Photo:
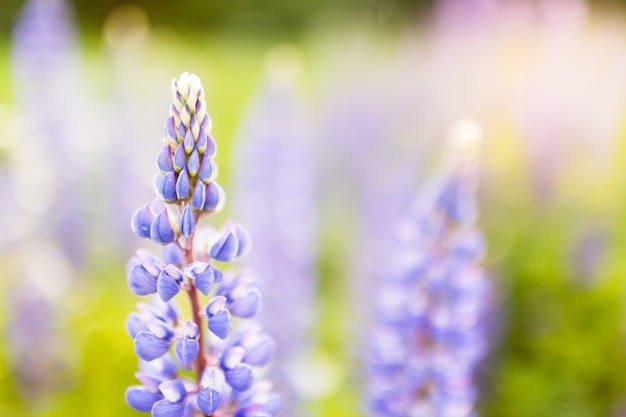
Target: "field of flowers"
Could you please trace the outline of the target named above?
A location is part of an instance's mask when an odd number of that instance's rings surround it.
[[[393,1],[373,2],[367,13],[322,12],[297,31],[253,33],[236,25],[202,28],[177,21],[164,26],[157,12],[130,4],[111,7],[100,25],[84,13],[85,5],[61,0],[28,0],[15,7],[0,42],[0,416],[93,417],[151,415],[158,417],[382,416],[397,417],[624,417],[626,408],[626,15],[617,9],[596,9],[582,1],[437,1],[423,14],[394,21],[402,6]]]

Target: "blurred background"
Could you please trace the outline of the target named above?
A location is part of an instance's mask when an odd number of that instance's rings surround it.
[[[300,399],[303,416],[362,416],[363,339],[367,337],[372,295],[379,279],[372,271],[385,266],[381,248],[419,186],[436,172],[444,139],[454,122],[470,116],[481,125],[484,136],[479,193],[480,223],[489,245],[485,265],[495,285],[489,319],[491,351],[480,370],[479,415],[493,417],[626,416],[626,169],[626,11],[621,2],[570,0],[439,0],[234,1],[2,0],[0,19],[0,295],[0,416],[83,416],[140,415],[124,404],[124,389],[135,382],[136,358],[123,321],[139,300],[127,288],[123,265],[137,247],[146,245],[129,231],[132,211],[153,198],[152,181],[170,100],[169,82],[186,70],[202,78],[218,148],[219,179],[230,199],[216,226],[229,216],[247,223],[263,259],[272,256],[260,216],[275,205],[282,210],[276,222],[297,245],[289,275],[302,278],[298,281],[273,276],[271,288],[290,286],[300,299],[294,354],[285,361],[287,387]],[[267,319],[282,300],[278,290],[266,300]],[[271,182],[256,202],[245,197]]]

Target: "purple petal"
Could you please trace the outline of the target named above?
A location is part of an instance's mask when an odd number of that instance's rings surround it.
[[[205,202],[202,209],[209,212],[218,211],[222,208],[225,203],[225,194],[223,190],[219,184],[213,181],[206,185],[205,194]]]
[[[216,281],[216,275],[222,273],[217,269],[213,265],[209,264],[205,270],[200,273],[196,276],[195,281],[196,288],[201,291],[204,295],[208,295],[211,291]]]
[[[208,317],[211,317],[215,315],[225,308],[226,301],[227,301],[226,297],[222,296],[223,295],[218,295],[210,300],[208,304],[206,309],[206,313]]]
[[[264,338],[253,346],[246,349],[246,353],[242,360],[242,362],[246,363],[252,366],[264,366],[268,364],[271,360],[274,354],[275,349],[275,345],[272,339],[268,338]]]
[[[209,134],[207,134],[207,148],[206,146],[205,154],[207,154],[211,156],[211,157],[215,156],[217,150],[216,143],[213,137]]]
[[[230,262],[235,258],[238,251],[238,240],[235,234],[229,226],[217,242],[213,245],[210,251],[210,256],[215,259],[222,262]]]
[[[142,331],[136,334],[134,341],[134,349],[136,354],[142,359],[147,361],[151,361],[162,356],[168,352],[170,345],[169,341],[156,337],[153,333]]]
[[[171,243],[163,246],[163,259],[166,264],[170,264],[174,265],[179,266],[185,263],[185,258],[184,253],[180,246],[175,243]]]
[[[183,142],[184,149],[186,153],[186,154],[190,154],[194,148],[194,140],[192,132],[192,129],[189,129],[186,133]]]
[[[176,185],[176,194],[179,200],[185,200],[190,196],[191,192],[191,187],[187,171],[188,170],[184,169],[179,173]]]
[[[152,391],[142,386],[129,386],[125,392],[125,399],[128,405],[134,409],[141,412],[150,412],[155,402],[163,399],[163,395],[159,392]]]
[[[150,238],[150,226],[154,218],[154,215],[151,210],[147,204],[135,211],[131,218],[131,229],[138,237],[143,238]]]
[[[157,289],[156,286],[156,281],[154,277],[150,275],[142,265],[136,263],[131,269],[127,277],[127,282],[129,287],[134,294],[141,296],[143,296],[155,293]]]
[[[202,262],[195,262],[185,267],[185,273],[191,278],[195,280],[195,285],[204,295],[208,295],[211,291],[215,282],[222,279],[222,273],[216,268],[213,265]]]
[[[195,148],[191,154],[187,163],[187,170],[189,173],[189,175],[193,177],[197,175],[199,171],[200,165],[200,161],[198,152]]]
[[[199,334],[199,330],[197,325],[191,320],[187,320],[184,330],[184,336],[188,338],[195,339],[197,338]]]
[[[148,328],[139,314],[135,312],[131,312],[126,319],[125,325],[127,333],[134,339],[137,333],[141,331],[148,331]]]
[[[167,138],[170,138],[177,142],[177,136],[175,126],[174,116],[168,118],[165,124],[164,128],[164,132]]]
[[[177,366],[168,354],[166,355],[151,361],[139,360],[139,368],[141,372],[160,381],[173,378],[177,374],[178,370]]]
[[[157,183],[157,192],[160,197],[164,200],[169,202],[176,201],[176,175],[174,171],[168,171],[165,175],[157,174],[162,177]]]
[[[185,237],[189,237],[193,234],[195,227],[195,222],[194,215],[189,204],[184,207],[181,217],[181,234]]]
[[[245,364],[241,364],[232,369],[228,369],[224,370],[225,380],[234,390],[239,391],[245,391],[251,387],[254,381],[254,374],[251,367]]]
[[[155,403],[151,411],[153,417],[182,417],[184,410],[185,405],[182,402],[180,403],[171,402],[166,400],[161,400]]]
[[[238,241],[238,250],[236,256],[237,257],[245,256],[250,250],[252,244],[250,236],[246,230],[239,224],[235,229],[235,233]]]
[[[202,160],[198,174],[198,178],[205,184],[209,183],[213,178],[216,171],[216,167],[214,162],[211,156],[205,153]]]
[[[205,388],[200,390],[197,401],[199,406],[200,410],[207,415],[213,414],[220,404],[220,396],[219,392],[209,388]]]
[[[197,181],[192,196],[191,204],[192,208],[198,210],[202,210],[206,200],[206,191],[204,186],[201,181]]]
[[[199,130],[197,142],[196,140],[196,148],[200,153],[204,153],[207,147],[207,135],[205,129],[201,126]]]
[[[228,336],[231,330],[232,325],[232,321],[230,313],[227,309],[222,309],[222,310],[208,318],[208,327],[210,331],[218,337],[223,340]]]
[[[183,138],[184,138],[186,131],[185,125],[182,122],[178,127],[177,134],[178,132],[178,138],[180,138],[182,142],[182,137]]]
[[[278,414],[282,407],[283,403],[281,396],[275,393],[271,393],[268,398],[266,398],[265,402],[259,411],[267,413],[270,416],[274,416]]]
[[[173,164],[176,171],[176,172],[180,172],[186,165],[187,162],[184,147],[181,143],[176,149],[174,155]]]
[[[181,380],[176,379],[162,382],[158,387],[165,399],[169,401],[174,403],[178,402],[182,402],[186,396],[187,392]]]
[[[176,238],[175,232],[172,227],[167,210],[164,210],[156,216],[151,225],[150,234],[151,239],[155,242],[162,244],[169,243],[173,242]]]
[[[241,364],[243,358],[246,352],[242,346],[237,345],[227,349],[224,351],[220,360],[220,366],[224,369],[233,369]]]
[[[184,365],[188,367],[196,357],[199,352],[200,347],[198,341],[187,337],[182,337],[177,343],[175,349],[177,356]]]
[[[160,171],[164,173],[174,170],[174,166],[173,166],[171,149],[169,145],[166,145],[159,154],[157,160],[157,165]]]
[[[157,292],[162,301],[166,302],[173,298],[180,290],[180,283],[173,278],[164,271],[161,271],[157,279]]]
[[[259,310],[261,306],[261,294],[259,290],[255,288],[251,288],[248,293],[244,296],[236,299],[231,300],[228,306],[230,311],[234,316],[242,318],[250,318],[254,316]]]
[[[182,283],[184,279],[184,275],[183,275],[182,271],[175,266],[171,264],[167,264],[163,269],[169,276],[180,283]]]

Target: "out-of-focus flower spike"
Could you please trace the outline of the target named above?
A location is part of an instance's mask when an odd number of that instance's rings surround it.
[[[194,149],[189,157],[189,159],[187,163],[187,169],[188,173],[191,177],[195,177],[198,173],[200,168],[200,161],[198,151],[197,149]]]
[[[178,226],[176,222],[173,227],[168,210],[165,209],[155,217],[151,225],[150,236],[153,241],[160,244],[165,244],[173,242],[177,238],[178,230]]]
[[[150,208],[147,204],[135,211],[131,218],[131,229],[138,237],[143,238],[150,238],[150,230],[151,224],[154,219],[154,215]]]
[[[205,202],[203,206],[202,210],[208,212],[217,212],[221,211],[225,204],[226,197],[224,192],[220,185],[216,181],[212,181],[206,185],[205,194]]]
[[[218,241],[211,247],[210,254],[212,258],[222,262],[230,262],[235,259],[238,252],[238,240],[236,235],[231,227],[227,227],[220,237]]]

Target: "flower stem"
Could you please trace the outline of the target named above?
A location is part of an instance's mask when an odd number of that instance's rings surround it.
[[[200,348],[197,358],[194,362],[194,366],[198,383],[200,382],[204,370],[207,364],[207,360],[205,355],[204,342],[203,343],[204,329],[201,314],[201,308],[197,289],[193,280],[190,280],[187,292],[188,293],[191,305],[193,321],[197,325],[199,332],[198,341]],[[184,250],[185,259],[188,264],[194,262],[193,251],[193,234],[187,240]]]

